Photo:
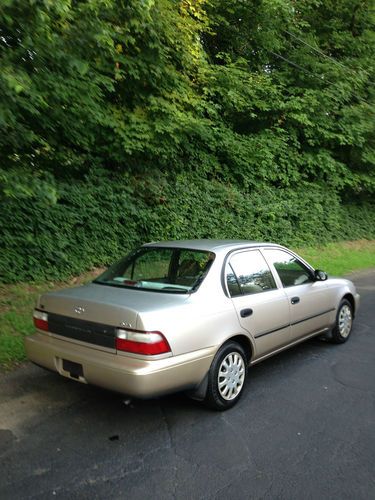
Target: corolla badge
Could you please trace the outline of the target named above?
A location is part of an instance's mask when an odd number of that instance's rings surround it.
[[[76,306],[74,309],[74,312],[77,314],[81,314],[85,312],[85,309],[84,308],[80,306]]]

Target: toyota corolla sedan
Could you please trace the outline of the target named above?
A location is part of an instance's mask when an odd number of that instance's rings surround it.
[[[351,333],[353,319],[358,309],[359,297],[352,282],[344,279],[329,277],[321,270],[316,270],[295,253],[277,244],[226,240],[189,240],[146,244],[112,266],[90,284],[61,291],[47,293],[41,296],[34,311],[35,334],[25,339],[27,356],[35,363],[74,380],[99,386],[134,397],[147,398],[183,390],[217,410],[224,410],[233,406],[242,395],[249,367],[281,351],[313,336],[324,335],[335,343],[345,343]]]

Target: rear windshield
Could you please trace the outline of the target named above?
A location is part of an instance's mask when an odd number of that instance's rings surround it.
[[[196,290],[204,279],[215,257],[212,252],[185,249],[152,247],[143,247],[131,254],[112,266],[95,280],[94,283],[123,287],[129,287],[138,289],[170,293],[188,293]]]

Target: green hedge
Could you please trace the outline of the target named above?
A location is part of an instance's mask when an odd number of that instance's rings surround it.
[[[0,231],[1,237],[0,281],[5,283],[34,280],[59,280],[78,274],[95,266],[107,265],[141,243],[157,240],[191,238],[241,238],[255,240],[274,241],[288,245],[300,246],[337,240],[375,237],[374,207],[370,205],[342,205],[337,194],[327,191],[327,187],[305,183],[297,190],[261,187],[249,192],[241,191],[238,187],[188,174],[182,174],[172,178],[162,173],[154,177],[111,176],[101,173],[89,177],[83,182],[60,183],[55,187],[58,195],[55,201],[49,197],[23,194],[3,199],[1,207]]]

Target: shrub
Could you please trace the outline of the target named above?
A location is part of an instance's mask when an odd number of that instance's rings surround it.
[[[56,184],[57,200],[43,196],[42,192],[28,196],[23,193],[2,199],[0,226],[1,239],[0,280],[6,283],[31,280],[58,280],[80,273],[93,267],[109,264],[141,243],[158,240],[194,238],[235,238],[270,241],[297,246],[336,240],[375,237],[374,211],[372,206],[342,205],[337,194],[307,182],[298,189],[278,189],[262,186],[252,190],[242,190],[237,186],[187,173],[172,176],[160,173],[156,177],[114,176],[103,172],[90,175],[85,180],[72,183],[60,182]]]

